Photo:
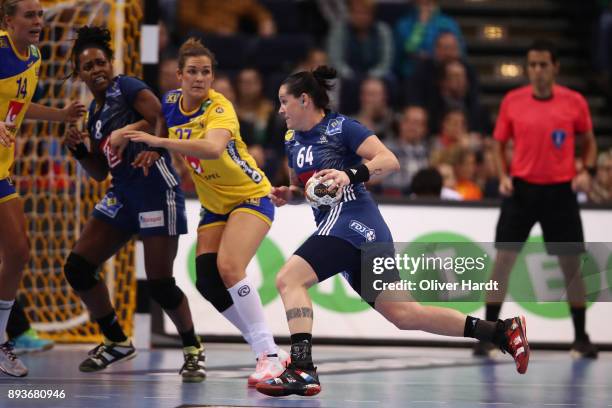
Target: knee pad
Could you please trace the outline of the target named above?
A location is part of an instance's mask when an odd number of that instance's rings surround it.
[[[234,304],[232,299],[220,276],[217,265],[217,253],[207,253],[198,256],[196,259],[196,286],[198,290],[218,311],[222,313]]]
[[[81,256],[73,252],[71,252],[66,260],[64,267],[64,274],[67,281],[75,291],[85,291],[91,289],[96,286],[99,280],[98,271],[99,267],[91,263]]]
[[[185,296],[181,289],[177,286],[174,278],[169,277],[159,279],[149,280],[148,283],[151,297],[165,310],[173,310],[179,307]]]

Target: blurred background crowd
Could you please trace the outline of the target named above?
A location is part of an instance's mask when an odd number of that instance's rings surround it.
[[[285,123],[279,115],[276,93],[280,83],[289,73],[327,64],[337,69],[339,76],[333,95],[333,109],[354,117],[374,131],[398,157],[402,166],[401,171],[370,187],[376,194],[395,197],[439,197],[446,200],[484,200],[498,197],[498,183],[491,136],[500,102],[506,92],[527,82],[525,75],[525,51],[534,38],[552,40],[560,50],[561,73],[559,83],[581,92],[589,103],[599,147],[596,176],[590,192],[578,196],[582,202],[612,203],[612,120],[609,114],[612,98],[612,1],[490,0],[265,0],[159,0],[161,7],[158,92],[162,94],[179,86],[176,76],[178,46],[189,36],[199,36],[215,54],[219,62],[213,87],[233,102],[240,120],[241,133],[251,152],[275,185],[288,183],[283,146]],[[194,191],[188,177],[183,177],[185,191]]]

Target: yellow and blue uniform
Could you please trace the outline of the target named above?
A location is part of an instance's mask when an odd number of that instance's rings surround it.
[[[198,108],[191,112],[185,112],[182,108],[182,91],[179,89],[168,92],[163,98],[162,108],[169,131],[169,139],[206,139],[206,133],[212,129],[227,129],[231,136],[226,148],[218,159],[210,160],[201,160],[195,157],[183,156],[191,172],[199,199],[203,208],[200,227],[206,227],[225,223],[232,212],[248,212],[271,224],[274,216],[274,207],[267,197],[271,189],[271,184],[261,169],[258,168],[241,137],[236,113],[231,103],[221,94],[211,89],[207,98]]]
[[[41,62],[40,53],[36,46],[30,45],[27,55],[21,55],[16,49],[7,32],[0,29],[0,121],[5,122],[7,128],[14,133],[19,129],[37,86]],[[0,203],[15,198],[17,194],[10,180],[10,170],[14,161],[14,145],[8,148],[0,145]]]

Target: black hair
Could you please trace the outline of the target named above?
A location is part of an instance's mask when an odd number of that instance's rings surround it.
[[[439,198],[443,185],[443,180],[441,175],[437,169],[432,167],[419,170],[414,176],[411,183],[411,192],[418,197],[434,197]]]
[[[557,63],[559,57],[557,48],[553,42],[548,40],[538,39],[533,42],[528,49],[527,52],[534,51],[538,51],[549,52],[551,56],[552,63],[555,64]]]
[[[107,28],[95,26],[83,26],[77,30],[77,37],[73,45],[71,57],[74,68],[73,76],[77,75],[80,69],[79,62],[79,56],[86,48],[97,48],[103,51],[108,60],[111,61],[114,54],[110,46],[111,40],[111,36],[110,32]]]
[[[304,93],[308,94],[313,100],[315,107],[321,109],[327,109],[330,101],[328,93],[333,87],[332,80],[337,77],[337,73],[335,69],[325,65],[317,67],[314,71],[304,71],[295,73],[286,78],[281,84],[286,86],[287,92],[297,98]]]

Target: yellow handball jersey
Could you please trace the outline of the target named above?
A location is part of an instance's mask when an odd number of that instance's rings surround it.
[[[175,139],[205,139],[207,131],[214,129],[227,129],[231,134],[231,138],[220,158],[212,160],[201,160],[195,157],[183,156],[189,166],[199,199],[204,208],[214,213],[221,214],[227,214],[238,205],[248,199],[267,196],[271,188],[271,184],[261,169],[258,168],[240,135],[238,119],[232,104],[221,94],[211,89],[207,99],[194,112],[186,112],[181,108],[182,91],[179,89],[168,92],[163,98],[162,108],[169,131],[169,137]]]
[[[28,51],[28,55],[22,55],[18,53],[6,31],[0,30],[0,119],[13,134],[19,129],[37,86],[41,61],[40,53],[36,46],[31,45]],[[0,179],[7,178],[14,159],[14,145],[9,148],[0,145]]]

